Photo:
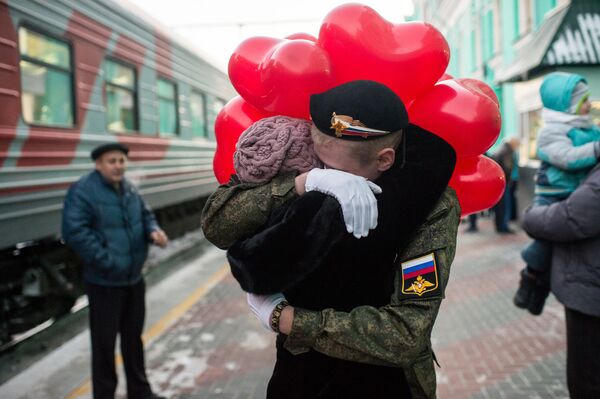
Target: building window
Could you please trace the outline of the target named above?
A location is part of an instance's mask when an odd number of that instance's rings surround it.
[[[191,123],[192,133],[194,137],[207,137],[206,113],[205,104],[205,98],[203,94],[196,92],[192,91],[190,98],[190,103]]]
[[[127,66],[115,61],[107,59],[104,63],[105,89],[105,101],[108,130],[115,132],[131,132],[137,130],[136,77],[134,68]]]
[[[487,61],[491,59],[494,53],[494,24],[493,11],[489,8],[484,14],[482,18],[482,52],[483,60]]]
[[[533,161],[538,159],[537,154],[537,143],[538,133],[542,125],[541,109],[537,109],[521,113],[521,130],[524,134],[524,141],[521,148],[525,150],[524,154],[521,154],[521,161],[526,162]]]
[[[556,7],[556,0],[538,0],[534,2],[535,6],[535,24],[536,28],[540,26],[544,19],[547,12],[551,10]]]
[[[493,38],[493,49],[492,47],[493,55],[501,51],[503,43],[502,42],[502,36],[501,32],[503,31],[503,27],[501,17],[501,0],[495,0],[493,7],[493,25],[492,30],[493,30],[492,34]]]
[[[164,79],[158,79],[157,89],[159,112],[159,133],[165,135],[172,135],[178,133],[178,112],[176,87],[174,83]]]
[[[595,125],[600,126],[600,100],[590,100],[591,102],[591,108],[590,113],[592,120],[592,121]]]
[[[532,11],[532,4],[531,0],[523,0],[519,2],[518,8],[519,36],[523,36],[532,30],[532,17],[531,19]]]
[[[19,30],[19,38],[21,85],[22,91],[21,95],[23,119],[30,124],[53,126],[70,127],[74,125],[73,95],[72,84],[73,75],[71,64],[71,51],[68,43],[31,30],[22,26]]]

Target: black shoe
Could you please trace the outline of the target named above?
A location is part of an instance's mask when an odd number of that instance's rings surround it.
[[[521,278],[519,283],[519,287],[513,299],[513,303],[518,307],[524,309],[528,309],[530,301],[532,297],[536,282],[535,276],[531,272],[530,274],[525,267],[521,272]]]
[[[530,313],[537,316],[541,314],[543,310],[545,303],[550,291],[550,286],[548,280],[541,278],[536,279],[532,294],[527,308]]]
[[[466,233],[475,233],[479,231],[480,230],[476,227],[470,227],[466,229],[463,231]]]

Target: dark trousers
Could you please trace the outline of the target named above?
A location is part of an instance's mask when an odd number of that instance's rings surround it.
[[[548,281],[551,267],[553,245],[551,242],[538,239],[534,239],[529,245],[522,250],[521,255],[530,271],[539,274],[537,275],[547,274]],[[533,206],[543,206],[550,205],[563,199],[562,197],[556,197],[536,195],[533,202]]]
[[[511,181],[509,186],[510,194],[510,208],[508,212],[509,214],[509,220],[513,221],[517,221],[518,219],[518,214],[517,209],[518,207],[516,193],[517,189],[518,181],[512,180],[514,181]]]
[[[501,232],[508,231],[508,225],[509,215],[506,211],[509,206],[510,198],[510,194],[509,187],[507,186],[502,196],[498,202],[493,208],[495,219],[495,227],[497,232]]]
[[[85,284],[89,302],[89,316],[92,351],[92,373],[93,393],[94,399],[114,398],[117,382],[117,376],[115,368],[115,346],[117,334],[120,334],[121,350],[126,375],[128,398],[133,399],[149,397],[152,393],[145,372],[143,343],[141,337],[145,315],[145,285],[143,280],[133,286],[119,287],[109,287],[90,284]]]
[[[571,309],[565,308],[566,312],[567,356],[567,383],[571,399],[585,399],[600,398],[600,318],[584,314]]]
[[[469,227],[468,229],[472,231],[476,231],[478,229],[477,225],[477,221],[478,217],[477,213],[473,213],[475,214],[470,214],[468,217]]]

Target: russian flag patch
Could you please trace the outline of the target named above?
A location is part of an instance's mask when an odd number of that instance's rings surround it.
[[[421,296],[426,293],[430,293],[438,288],[438,277],[435,257],[434,252],[426,255],[401,263],[402,283],[402,293],[406,295],[414,295]]]

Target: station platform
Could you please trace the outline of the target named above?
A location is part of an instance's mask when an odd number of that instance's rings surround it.
[[[450,283],[433,332],[433,346],[441,367],[437,369],[439,399],[488,398],[566,398],[564,310],[553,297],[549,299],[542,315],[536,317],[512,305],[512,298],[518,283],[518,273],[522,265],[519,252],[530,240],[521,230],[513,235],[497,235],[489,218],[480,218],[478,233],[464,233],[465,225],[460,227],[457,252],[452,268]],[[224,252],[211,246],[199,257],[148,289],[145,340],[148,377],[156,393],[171,398],[233,399],[264,398],[267,383],[275,361],[274,335],[264,330],[248,310],[244,294],[229,273]],[[91,398],[89,343],[89,332],[85,330],[0,386],[0,398],[67,398]],[[116,357],[121,372],[117,398],[126,398],[121,358]]]

